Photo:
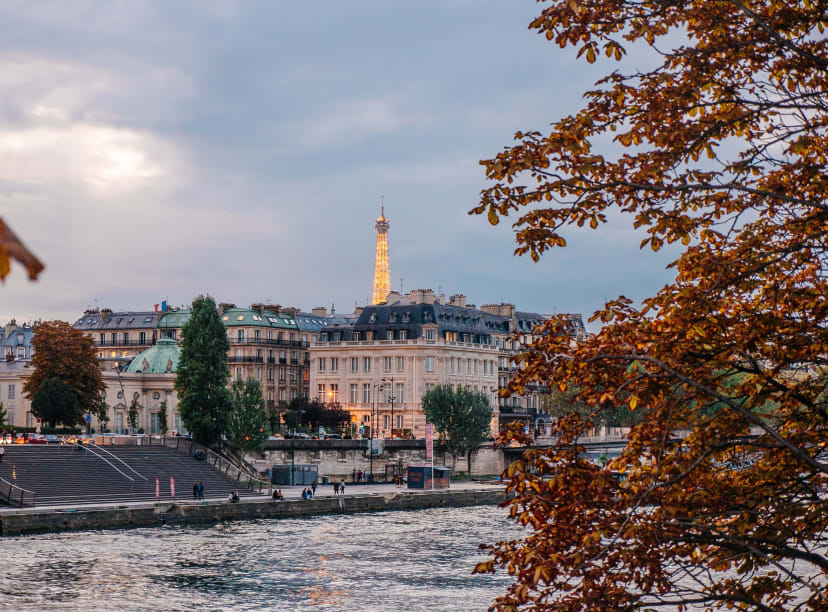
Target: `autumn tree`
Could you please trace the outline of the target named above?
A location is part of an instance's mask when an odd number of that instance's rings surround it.
[[[231,402],[231,408],[227,421],[227,437],[234,447],[246,451],[257,450],[270,434],[269,416],[259,381],[251,377],[246,380],[238,379],[234,380],[230,388]]]
[[[83,417],[83,413],[80,407],[77,397],[72,391],[60,378],[52,377],[44,381],[37,389],[31,402],[31,410],[34,415],[39,418],[49,427],[53,428],[60,424],[71,427],[81,422]]]
[[[196,440],[206,445],[216,443],[225,430],[227,417],[230,407],[230,399],[227,383],[229,376],[227,361],[229,341],[214,301],[211,297],[200,296],[193,301],[190,317],[182,328],[182,350],[176,373],[175,387],[179,398],[179,411],[183,424]]]
[[[599,229],[611,218],[628,218],[643,235],[642,249],[678,245],[674,280],[639,305],[622,296],[609,302],[592,317],[603,326],[596,335],[574,346],[565,335],[565,321],[554,318],[523,357],[526,364],[509,386],[512,393],[538,381],[568,381],[592,411],[563,417],[555,428],[560,443],[548,450],[531,450],[509,468],[512,517],[532,529],[525,539],[491,546],[492,559],[477,567],[478,572],[506,568],[516,581],[493,605],[499,609],[605,610],[708,608],[828,610],[828,515],[825,511],[828,461],[823,447],[828,433],[828,408],[825,401],[828,236],[828,41],[825,36],[828,5],[825,1],[702,0],[666,2],[559,0],[546,3],[530,27],[560,47],[575,46],[582,61],[612,63],[611,72],[587,93],[583,109],[553,123],[549,132],[520,131],[513,146],[483,162],[490,183],[474,211],[495,223],[515,213],[516,251],[537,260],[547,249],[566,246],[565,231],[573,226]],[[621,405],[647,414],[631,431],[625,452],[609,464],[623,478],[585,462],[575,441],[602,408]],[[751,459],[737,466],[727,460],[736,453]],[[634,66],[625,58],[630,47],[636,51]]]
[[[80,413],[96,411],[101,393],[106,389],[98,362],[95,344],[93,340],[64,321],[50,321],[39,324],[35,329],[32,340],[33,352],[31,364],[34,369],[32,373],[24,383],[23,390],[27,398],[33,400],[35,393],[45,381],[51,378],[59,378],[75,396],[78,402]],[[66,422],[67,426],[76,424]]]
[[[492,409],[487,395],[461,387],[455,388],[450,385],[437,385],[423,395],[422,402],[423,410],[428,421],[433,424],[439,436],[440,442],[454,455],[460,452],[466,452],[468,473],[471,473],[471,462],[472,452],[488,438],[492,415]]]

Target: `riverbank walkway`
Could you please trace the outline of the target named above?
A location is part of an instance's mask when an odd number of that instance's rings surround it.
[[[35,507],[18,507],[0,506],[0,514],[20,514],[50,512],[63,512],[73,510],[83,510],[145,507],[160,504],[168,505],[172,504],[198,506],[208,504],[229,504],[228,495],[210,495],[209,489],[205,494],[204,500],[193,499],[191,493],[171,499],[149,500],[102,502],[78,504],[39,505]],[[432,493],[431,489],[409,489],[405,487],[398,487],[392,483],[377,483],[346,484],[344,495],[334,495],[332,484],[317,487],[317,493],[314,499],[351,497],[371,495],[384,495],[406,493]],[[471,491],[503,489],[506,483],[494,481],[458,481],[451,483],[450,489],[435,489],[434,493],[453,491]],[[305,485],[286,486],[274,485],[274,489],[281,489],[285,501],[302,501],[301,493],[309,486]],[[277,503],[268,495],[247,492],[239,490],[240,503]]]

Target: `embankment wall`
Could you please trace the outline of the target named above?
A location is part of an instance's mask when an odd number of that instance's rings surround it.
[[[316,515],[420,509],[436,507],[456,507],[498,504],[506,498],[503,488],[478,489],[466,489],[454,491],[396,492],[328,497],[305,500],[273,501],[269,499],[246,501],[234,504],[225,502],[197,504],[191,503],[164,503],[148,505],[50,511],[27,510],[0,514],[0,536],[13,536],[31,533],[120,528],[155,527],[167,524],[200,523],[213,523],[221,521],[307,517]]]

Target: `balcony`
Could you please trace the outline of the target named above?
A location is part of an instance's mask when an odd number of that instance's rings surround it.
[[[264,357],[251,356],[229,356],[227,359],[228,363],[264,363]]]
[[[285,358],[279,358],[279,363],[281,364],[285,364],[287,363],[287,359]]]
[[[270,364],[274,364],[276,363],[276,359],[271,357],[267,359],[267,363]]]
[[[121,339],[116,341],[108,340],[101,341],[99,340],[94,340],[97,347],[125,347],[129,346],[144,347],[148,347],[156,341],[148,339],[144,341],[136,340],[125,340]]]
[[[267,339],[245,338],[237,338],[229,338],[231,345],[248,345],[250,346],[259,345],[293,347],[307,348],[309,346],[308,342],[292,340]]]
[[[290,362],[291,364],[296,365],[298,364],[298,359],[291,359]]]

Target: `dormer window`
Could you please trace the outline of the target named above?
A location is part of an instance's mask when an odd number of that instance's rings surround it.
[[[376,321],[376,313],[372,313],[369,318],[369,320],[371,323],[375,323]]]
[[[409,312],[405,312],[402,316],[402,322],[404,323],[408,323],[410,320],[410,314]]]
[[[389,314],[389,322],[393,323],[397,322],[397,314],[393,312]]]

